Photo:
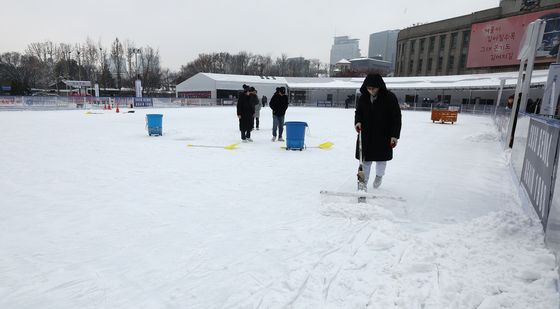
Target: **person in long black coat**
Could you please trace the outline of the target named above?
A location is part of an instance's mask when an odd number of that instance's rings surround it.
[[[237,104],[237,114],[239,121],[239,128],[241,132],[241,138],[243,142],[252,142],[251,136],[251,132],[253,128],[253,119],[255,112],[255,108],[249,94],[249,87],[244,84],[244,90],[239,96]]]
[[[283,129],[285,116],[289,103],[287,95],[285,93],[286,89],[283,87],[279,87],[274,94],[271,99],[269,105],[273,112],[273,119],[272,142],[276,141],[277,131],[278,129],[278,141],[285,141],[282,137],[283,133]]]
[[[387,162],[393,159],[393,148],[396,147],[400,135],[401,127],[401,113],[397,98],[394,94],[387,89],[385,83],[379,74],[369,74],[365,79],[360,89],[361,95],[357,103],[354,122],[356,131],[361,134],[362,142],[362,157],[364,162],[363,167],[366,189],[368,181],[372,162],[376,161],[376,177],[373,186],[377,189],[381,184]],[[359,139],[356,144],[356,159],[360,159],[359,154]]]

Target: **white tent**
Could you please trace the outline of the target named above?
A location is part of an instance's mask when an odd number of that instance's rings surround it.
[[[178,98],[182,94],[186,94],[194,92],[210,92],[211,98],[214,99],[218,97],[217,94],[218,90],[241,91],[244,84],[254,87],[257,89],[259,96],[265,95],[269,98],[271,97],[277,87],[286,87],[287,85],[286,79],[282,77],[262,76],[240,75],[221,74],[209,73],[199,73],[177,85],[176,91]]]

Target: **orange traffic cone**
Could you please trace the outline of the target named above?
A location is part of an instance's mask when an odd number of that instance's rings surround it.
[[[104,105],[103,110],[107,110],[107,105],[105,102]]]
[[[120,112],[119,108],[119,104],[117,103],[116,109],[116,113],[119,113]]]
[[[110,101],[108,104],[108,110],[112,110],[112,107]]]

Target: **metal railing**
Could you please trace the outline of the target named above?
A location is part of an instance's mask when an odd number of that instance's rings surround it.
[[[123,97],[74,97],[70,96],[66,97],[54,96],[0,96],[0,110],[61,110],[84,109],[102,109],[109,105],[113,108],[117,108],[117,104],[121,108],[146,108],[150,107],[157,108],[198,107],[211,106],[234,106],[237,100],[227,99],[168,98],[145,98]]]

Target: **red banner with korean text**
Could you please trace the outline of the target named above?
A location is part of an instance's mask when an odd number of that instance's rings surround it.
[[[542,43],[537,50],[536,62],[555,62],[560,42],[560,8],[495,20],[491,21],[472,25],[470,39],[467,63],[468,68],[500,66],[509,66],[519,64],[518,55],[526,29],[529,24],[537,19],[543,19],[547,21]]]

